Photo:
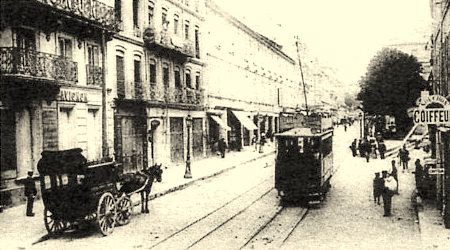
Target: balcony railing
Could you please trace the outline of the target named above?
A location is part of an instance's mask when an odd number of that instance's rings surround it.
[[[142,82],[134,82],[134,98],[132,99],[142,100],[143,98],[143,91]]]
[[[15,47],[0,47],[0,75],[12,75],[41,78],[50,80],[71,82],[74,83],[78,81],[78,76],[77,63],[69,60],[67,58],[52,54],[40,52],[33,50],[23,49]]]
[[[176,88],[172,87],[166,88],[168,87],[159,86],[155,84],[150,84],[150,91],[149,100],[155,102],[162,102],[170,104],[180,104],[199,105],[203,105],[203,90],[199,90],[187,88]]]
[[[38,2],[69,13],[98,23],[106,28],[115,29],[117,25],[114,8],[105,4],[97,0],[26,0],[29,2]]]
[[[158,46],[164,49],[167,49],[186,57],[193,57],[195,54],[193,42],[187,39],[183,40],[175,36],[172,37],[169,32],[165,31],[157,32],[154,28],[148,27],[150,28],[146,28],[143,34],[143,38],[147,46]]]
[[[87,84],[88,85],[90,85],[101,86],[103,82],[103,71],[101,67],[93,65],[88,64],[87,66],[86,64]]]

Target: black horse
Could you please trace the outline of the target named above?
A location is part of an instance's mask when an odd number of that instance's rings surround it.
[[[152,185],[155,179],[159,182],[163,181],[162,180],[162,175],[163,171],[161,168],[162,164],[158,165],[156,164],[152,166],[139,172],[123,174],[120,179],[121,179],[122,186],[119,191],[128,195],[130,195],[133,193],[139,192],[141,196],[141,213],[149,213],[148,206],[148,197],[151,191]]]

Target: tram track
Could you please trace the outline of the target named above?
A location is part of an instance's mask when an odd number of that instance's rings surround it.
[[[222,210],[226,209],[227,207],[241,199],[262,185],[267,182],[272,182],[273,178],[273,175],[269,177],[258,183],[232,199],[228,201],[221,206],[215,209],[203,216],[183,227],[174,232],[157,243],[149,247],[149,249],[153,249],[161,247],[162,245],[170,240],[172,240],[176,237],[185,232],[186,232],[196,225],[203,221]],[[268,190],[264,190],[262,195],[259,195],[256,200],[255,200],[232,216],[223,222],[216,228],[205,235],[200,239],[195,242],[188,247],[190,247],[194,245],[200,241],[208,235],[219,228],[220,226],[225,224],[232,219],[243,212],[274,189],[273,185]]]

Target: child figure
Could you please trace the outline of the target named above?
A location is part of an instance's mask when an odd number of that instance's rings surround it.
[[[383,184],[383,180],[384,179],[380,178],[380,174],[378,171],[376,174],[375,172],[375,177],[373,180],[373,189],[374,203],[380,205],[380,197],[382,194]]]

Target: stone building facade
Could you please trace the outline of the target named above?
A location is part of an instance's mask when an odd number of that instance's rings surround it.
[[[34,171],[34,176],[38,175],[36,167],[43,150],[61,150],[77,147],[83,149],[84,156],[90,161],[102,161],[110,156],[112,136],[107,130],[107,92],[104,82],[106,70],[106,43],[112,36],[116,28],[113,6],[104,1],[92,0],[84,1],[77,5],[72,2],[60,0],[52,1],[39,0],[21,1],[4,1],[0,3],[1,12],[0,39],[0,155],[1,161],[0,206],[18,203],[24,199],[22,181],[26,176],[28,171]]]
[[[122,1],[116,0],[115,5],[117,17],[121,22],[121,30],[108,45],[109,67],[108,82],[114,83],[111,85],[114,107],[114,147],[116,160],[122,163],[126,172],[136,171],[152,164],[161,163],[165,166],[174,165],[185,161],[189,152],[194,158],[205,157],[204,134],[205,124],[203,70],[203,50],[201,49],[200,36],[203,23],[203,6],[199,1],[163,0],[144,0]]]
[[[225,138],[231,150],[239,150],[251,144],[251,139],[255,136],[259,137],[261,133],[272,134],[278,131],[280,115],[294,115],[296,108],[303,107],[303,94],[301,90],[298,66],[295,60],[282,51],[282,46],[257,32],[223,10],[212,1],[207,1],[205,20],[205,34],[206,66],[205,75],[207,98],[206,108],[208,120],[208,144],[210,148],[221,138]]]

